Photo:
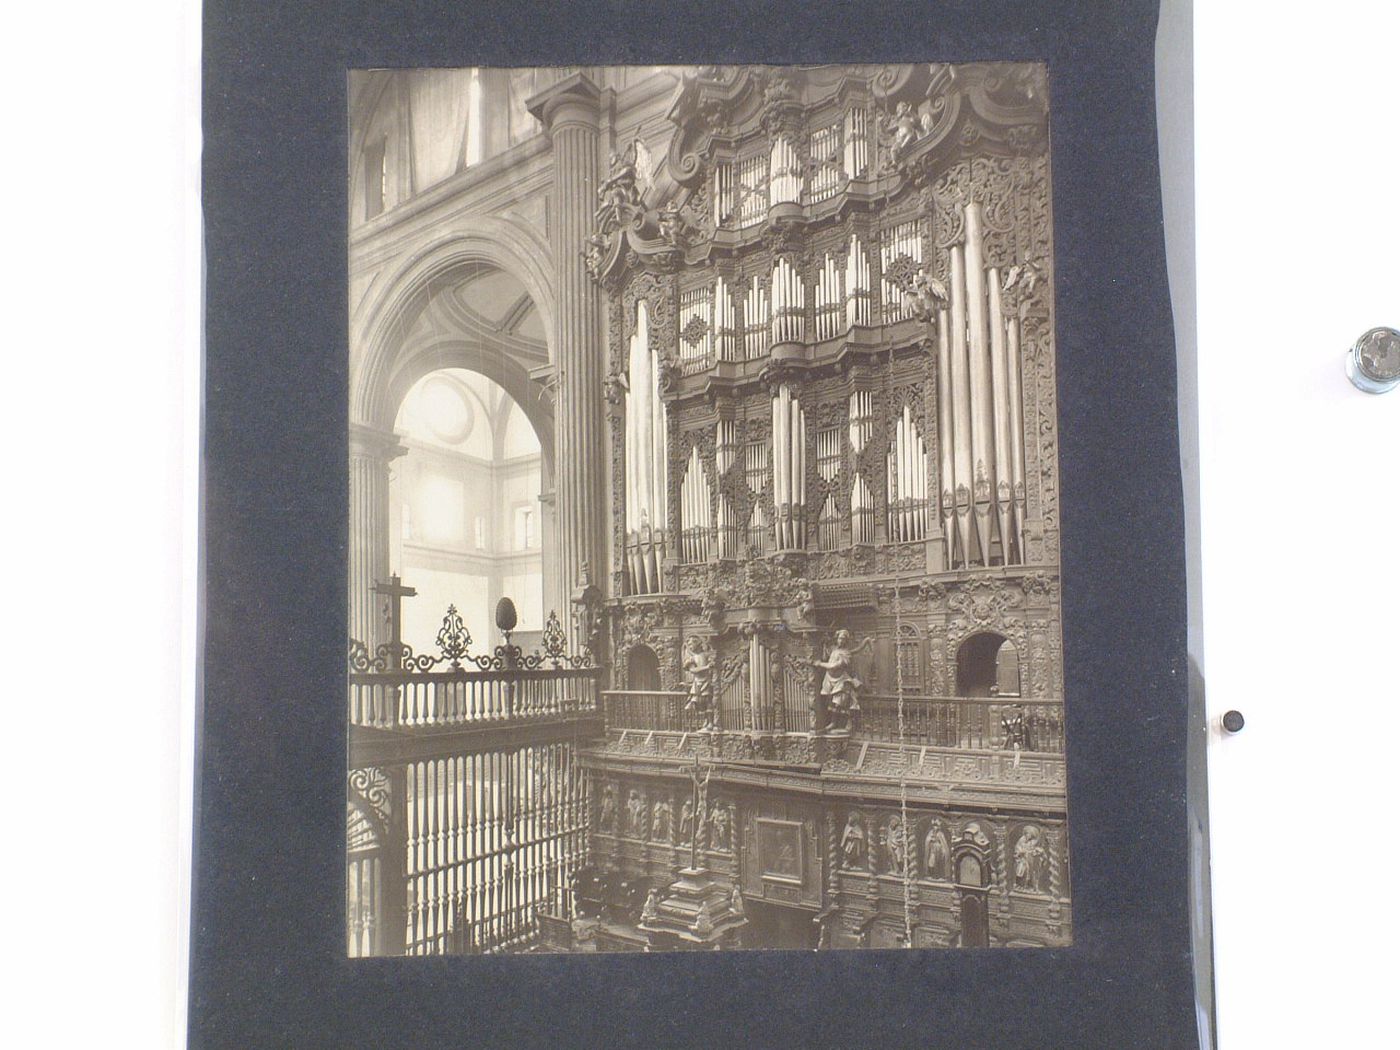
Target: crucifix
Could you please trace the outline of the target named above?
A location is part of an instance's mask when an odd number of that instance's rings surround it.
[[[376,583],[372,588],[373,592],[387,597],[387,617],[390,634],[389,649],[395,669],[401,668],[404,650],[402,640],[402,614],[401,605],[403,597],[412,597],[416,595],[416,589],[403,585],[400,577],[396,574],[390,576],[388,583]]]
[[[700,775],[700,762],[698,752],[694,757],[694,768],[691,773],[692,785],[692,799],[693,827],[691,841],[691,853],[690,870],[698,870],[698,851],[701,832],[706,825],[707,811],[707,797],[708,785],[713,773],[713,767],[709,766],[702,781]]]

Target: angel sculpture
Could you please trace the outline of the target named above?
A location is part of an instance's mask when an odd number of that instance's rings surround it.
[[[594,225],[605,230],[622,224],[633,215],[641,203],[640,194],[637,187],[637,173],[634,156],[625,156],[615,151],[610,154],[610,174],[599,187],[598,194],[600,202],[594,217]]]
[[[920,268],[912,277],[903,297],[905,307],[920,321],[929,322],[935,318],[937,310],[948,304],[948,292],[945,284]]]
[[[715,668],[714,654],[699,636],[693,636],[689,639],[683,666],[689,677],[689,698],[684,706],[687,711],[694,710],[704,716],[703,730],[714,729],[713,681]]]
[[[812,660],[811,665],[825,672],[820,692],[827,705],[828,729],[842,731],[851,729],[859,711],[859,691],[863,684],[853,671],[854,656],[869,648],[874,642],[869,637],[857,647],[852,647],[850,631],[842,629],[837,631],[826,661]]]

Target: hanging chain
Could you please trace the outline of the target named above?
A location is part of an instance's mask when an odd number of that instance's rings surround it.
[[[901,647],[903,621],[901,583],[898,558],[894,561],[895,667],[897,706],[897,729],[899,752],[900,827],[903,840],[903,869],[902,873],[903,895],[903,912],[906,948],[913,948],[912,895],[912,878],[911,867],[913,840],[910,833],[908,813],[908,781],[906,743],[904,675]],[[888,362],[888,374],[890,389],[890,406],[895,402],[894,348],[890,347]],[[887,514],[889,502],[887,491]]]

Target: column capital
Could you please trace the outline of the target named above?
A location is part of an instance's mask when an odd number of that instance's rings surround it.
[[[596,130],[599,122],[599,102],[602,92],[585,73],[576,72],[560,80],[532,96],[526,102],[527,110],[541,122],[550,135],[564,126],[581,126]]]
[[[369,425],[351,422],[349,430],[349,442],[351,455],[370,457],[386,463],[406,454],[409,450],[402,442],[397,434],[392,431],[386,431]]]

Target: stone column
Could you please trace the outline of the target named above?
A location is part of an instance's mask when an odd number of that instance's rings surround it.
[[[550,225],[556,280],[556,307],[553,348],[558,372],[555,437],[555,493],[559,549],[556,563],[560,594],[569,595],[579,583],[583,564],[588,562],[596,578],[606,577],[605,544],[607,525],[604,472],[607,451],[603,415],[604,345],[599,291],[585,269],[583,251],[597,205],[600,91],[584,73],[574,73],[529,99],[528,108],[543,124],[552,141],[554,179]],[[572,618],[561,611],[572,646],[577,644]]]
[[[390,527],[389,477],[390,463],[408,451],[395,434],[360,424],[350,424],[350,487],[348,619],[350,637],[363,641],[373,650],[376,645],[387,640],[387,626],[372,589],[376,582],[387,580],[389,575]]]

